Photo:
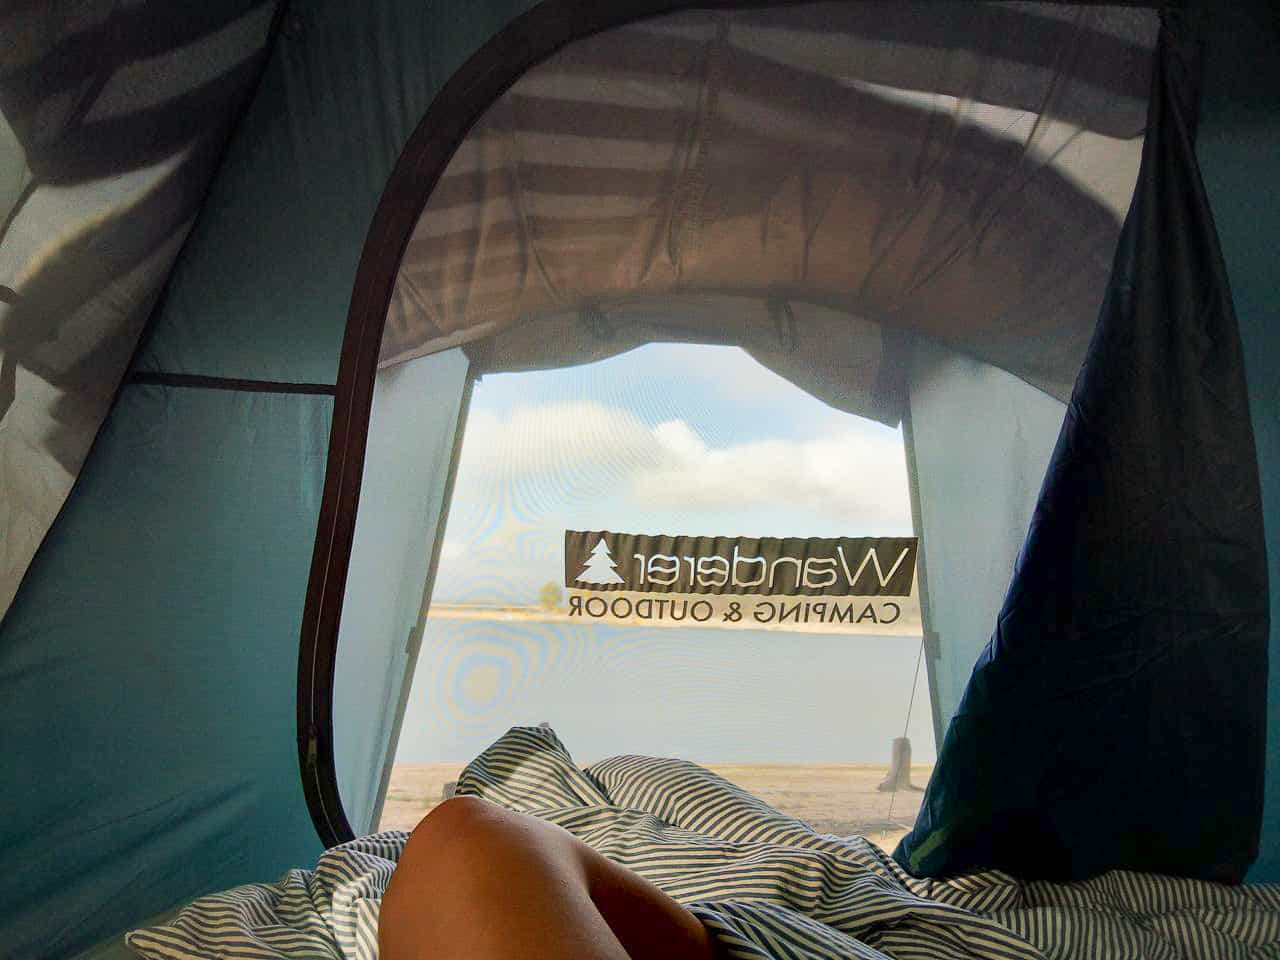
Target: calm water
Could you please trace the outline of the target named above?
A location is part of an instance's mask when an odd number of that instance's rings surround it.
[[[613,625],[442,619],[428,624],[401,735],[396,763],[426,763],[470,759],[511,726],[550,722],[579,763],[623,752],[676,756],[710,762],[776,763],[887,762],[891,740],[908,730],[917,763],[935,758],[927,681],[923,665],[909,722],[908,712],[920,643],[918,638],[642,627]]]

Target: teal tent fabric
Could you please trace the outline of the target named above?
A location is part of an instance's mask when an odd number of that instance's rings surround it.
[[[66,956],[196,893],[268,876],[315,855],[319,847],[299,786],[294,735],[297,640],[327,445],[332,398],[129,385],[83,471],[74,495],[53,528],[0,631],[0,788],[7,810],[0,833],[0,942],[7,957]]]
[[[1239,334],[1225,272],[1194,156],[1200,47],[1195,22],[1180,11],[1165,11],[1141,176],[1120,243],[1107,296],[994,634],[980,657],[945,738],[915,826],[894,854],[915,875],[948,876],[994,866],[1030,878],[1075,880],[1121,869],[1239,882],[1257,856],[1263,800],[1268,617],[1266,557],[1257,469]]]
[[[1207,54],[1197,153],[1226,261],[1241,332],[1261,484],[1265,531],[1268,543],[1271,622],[1266,797],[1260,855],[1248,879],[1257,882],[1280,882],[1280,670],[1273,665],[1280,663],[1280,598],[1280,375],[1280,272],[1275,269],[1276,234],[1280,224],[1280,184],[1277,180],[1276,158],[1280,156],[1280,58],[1276,57],[1280,23],[1273,7],[1265,4],[1234,4],[1215,8],[1207,28]]]
[[[277,7],[277,0],[210,0],[191,10],[154,0],[140,3],[7,4],[0,8],[0,478],[0,618],[62,504],[107,413],[143,329],[198,211],[225,144],[261,72]]]
[[[444,83],[493,34],[533,4],[533,0],[487,0],[459,5],[392,0],[374,5],[325,0],[291,6],[262,84],[225,158],[145,348],[138,360],[138,370],[304,382],[334,382],[357,263],[377,202],[407,137]]]

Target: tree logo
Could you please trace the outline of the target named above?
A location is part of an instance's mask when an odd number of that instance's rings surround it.
[[[592,550],[583,570],[576,578],[577,582],[592,584],[621,584],[626,581],[616,572],[617,564],[613,559],[606,541],[602,537]]]

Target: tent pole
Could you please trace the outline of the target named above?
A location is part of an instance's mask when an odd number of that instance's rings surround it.
[[[917,584],[932,720],[936,750],[941,748],[944,731],[936,673],[936,664],[941,655],[941,643],[939,635],[933,630],[927,570],[926,547],[914,437],[911,415],[910,388],[908,384],[907,402],[903,404],[902,427],[913,531],[917,539]]]

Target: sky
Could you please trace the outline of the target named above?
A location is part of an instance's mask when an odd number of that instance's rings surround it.
[[[432,603],[533,605],[543,583],[563,580],[563,532],[566,528],[695,535],[754,536],[909,536],[913,532],[901,431],[835,410],[764,368],[739,348],[665,344],[648,346],[599,363],[552,371],[486,376],[474,390]],[[893,738],[909,732],[917,759],[932,759],[934,747],[927,687],[915,638],[622,626],[605,624],[439,620],[428,622],[399,743],[397,763],[465,762],[513,725],[550,721],[579,762],[628,751],[716,762],[885,762]]]
[[[887,536],[912,534],[904,453],[900,430],[835,410],[763,367],[739,348],[660,343],[589,365],[543,372],[487,376],[475,387],[434,594],[436,603],[532,604],[545,581],[562,579],[563,531],[567,528],[658,534],[742,536]]]

